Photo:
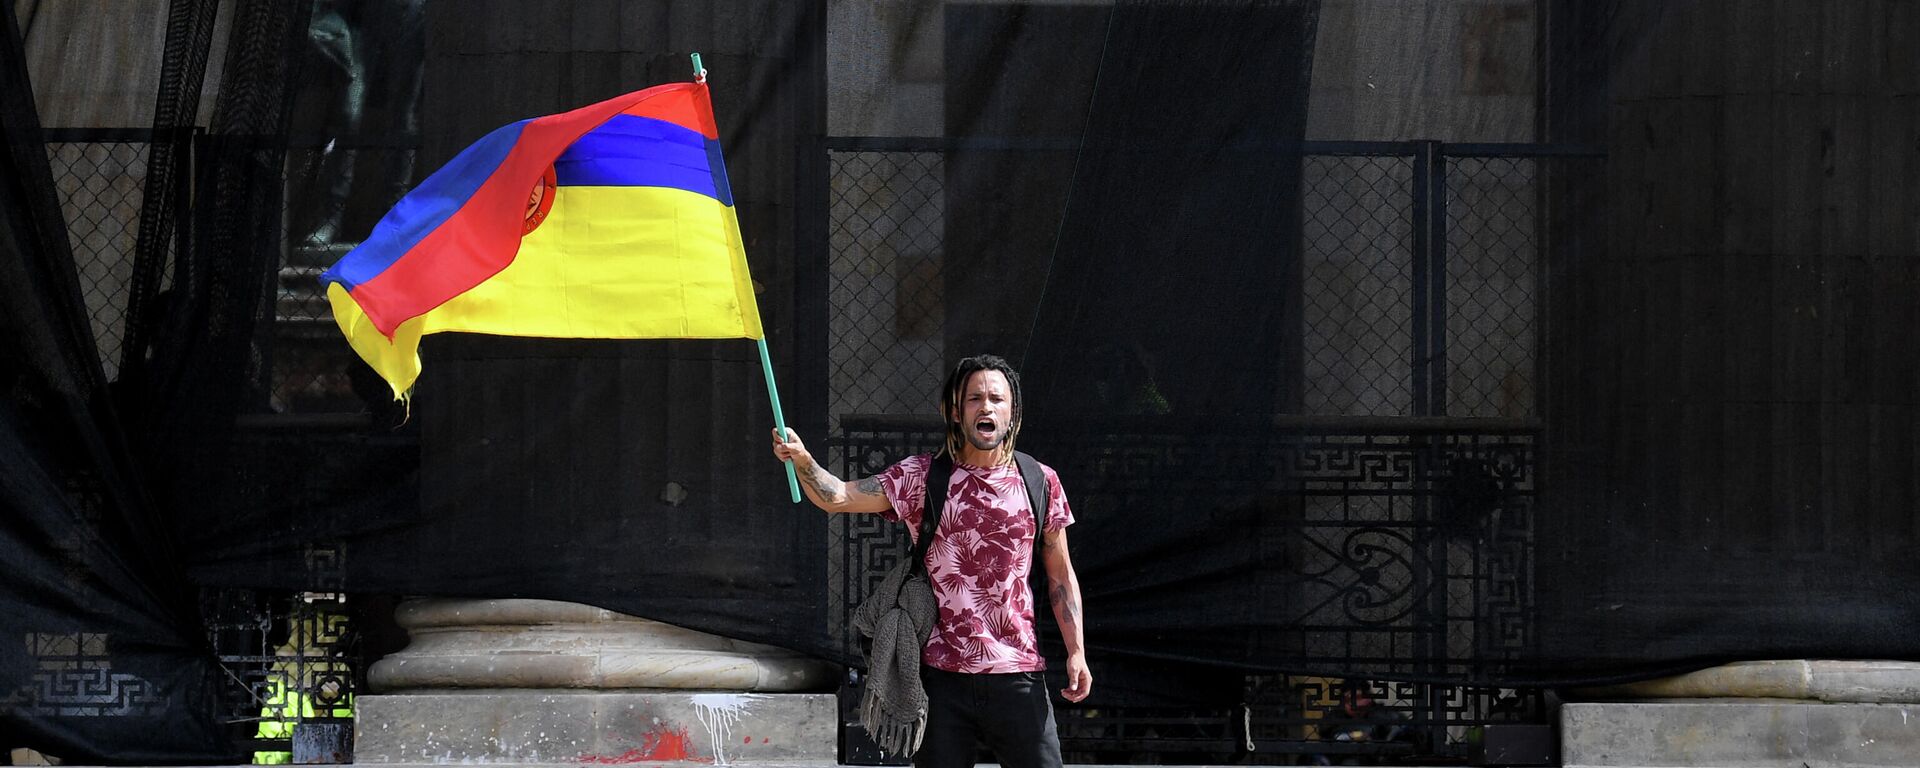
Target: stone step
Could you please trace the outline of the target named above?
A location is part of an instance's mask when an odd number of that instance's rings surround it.
[[[638,692],[546,692],[523,690],[474,691],[469,692],[373,695],[358,698],[354,762],[392,765],[425,763],[623,765],[686,761],[724,765],[834,764],[837,758],[836,701],[834,694]]]
[[[1568,768],[1870,768],[1920,765],[1920,704],[1833,703],[1760,699],[1691,700],[1563,704],[1560,713],[1562,762]]]

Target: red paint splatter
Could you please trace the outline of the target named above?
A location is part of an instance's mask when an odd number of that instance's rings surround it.
[[[656,729],[643,734],[641,746],[616,756],[592,755],[583,755],[578,759],[579,763],[608,765],[646,762],[683,761],[705,763],[714,762],[711,757],[699,757],[691,755],[689,734],[686,728],[673,729],[663,725]]]
[[[743,744],[751,744],[752,740],[751,736],[747,736],[743,738]]]
[[[760,740],[762,744],[767,744],[768,742],[768,738],[764,737]]]

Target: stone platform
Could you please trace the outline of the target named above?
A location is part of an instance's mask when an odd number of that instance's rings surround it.
[[[620,765],[660,762],[696,762],[720,765],[835,764],[837,756],[836,703],[833,694],[475,690],[450,693],[372,695],[359,698],[354,762],[386,764],[523,764]]]
[[[1565,704],[1561,711],[1562,761],[1567,768],[1596,768],[1602,766],[1733,768],[1845,768],[1920,765],[1920,704],[1812,703],[1800,700],[1731,700]]]

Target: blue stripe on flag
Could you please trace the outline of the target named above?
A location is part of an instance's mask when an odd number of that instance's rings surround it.
[[[555,163],[556,183],[562,186],[652,186],[683,189],[727,202],[716,189],[706,139],[700,133],[660,120],[629,115],[618,115],[578,139]]]

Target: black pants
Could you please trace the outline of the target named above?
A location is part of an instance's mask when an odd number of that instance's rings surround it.
[[[1059,768],[1062,759],[1050,700],[1043,673],[971,674],[954,673],[922,666],[922,679],[929,701],[929,723],[921,746],[914,756],[914,765],[920,768],[954,768],[974,765],[979,744],[984,743],[1006,768]]]

